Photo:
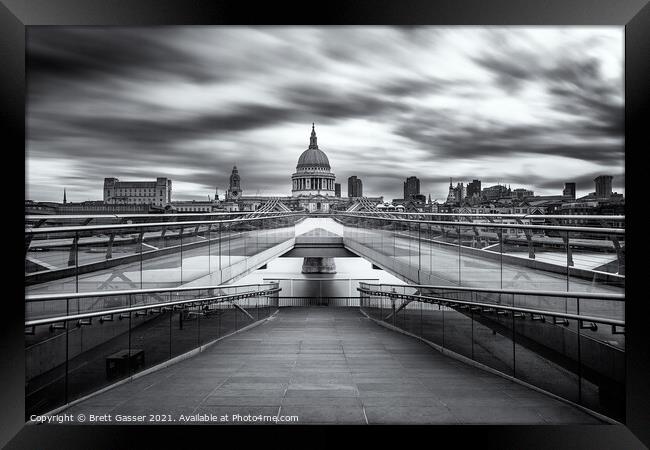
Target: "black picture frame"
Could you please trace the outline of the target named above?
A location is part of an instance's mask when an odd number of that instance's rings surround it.
[[[627,205],[642,204],[631,184],[640,178],[634,174],[644,168],[640,161],[650,147],[646,117],[650,95],[650,6],[647,0],[428,0],[382,0],[307,2],[303,4],[268,2],[253,4],[245,1],[201,0],[0,0],[1,109],[5,143],[2,155],[6,166],[5,183],[18,184],[21,169],[24,175],[25,113],[25,27],[37,25],[234,25],[289,24],[316,25],[334,24],[375,25],[611,25],[625,26],[625,172]],[[19,282],[24,276],[17,261],[24,251],[17,237],[25,230],[18,218],[24,215],[24,199],[10,188],[5,190],[4,239],[5,269],[0,350],[2,377],[0,444],[12,448],[115,448],[150,444],[159,438],[167,444],[197,445],[225,444],[227,435],[241,443],[253,436],[281,446],[292,438],[303,446],[314,440],[341,445],[332,428],[306,427],[173,427],[24,425],[24,306],[22,302],[25,287]],[[375,439],[397,438],[403,447],[414,446],[421,442],[440,447],[444,439],[456,447],[473,442],[483,448],[643,448],[650,445],[650,353],[644,289],[641,285],[643,265],[626,262],[627,269],[626,335],[627,373],[626,426],[512,426],[368,427],[361,429],[346,426],[345,431],[355,430]],[[641,225],[635,226],[634,220],[642,214],[627,207],[626,241],[641,245]],[[642,247],[627,247],[626,259],[642,258]]]

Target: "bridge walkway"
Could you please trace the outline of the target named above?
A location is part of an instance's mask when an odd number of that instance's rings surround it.
[[[444,355],[418,340],[375,324],[354,308],[292,307],[281,309],[275,317],[258,326],[220,341],[200,354],[87,399],[67,409],[65,413],[110,414],[114,422],[116,414],[171,414],[177,421],[180,414],[238,414],[298,416],[298,423],[391,424],[599,424],[599,420],[575,407]]]

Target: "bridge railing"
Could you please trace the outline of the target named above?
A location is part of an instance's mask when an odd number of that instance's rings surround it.
[[[334,297],[314,296],[306,297],[300,296],[287,297],[283,296],[279,298],[279,308],[290,307],[315,307],[313,306],[336,308],[351,308],[349,307],[359,308],[359,297],[352,297],[338,296]]]
[[[625,228],[625,215],[578,215],[546,214],[508,213],[504,214],[498,213],[450,213],[428,212],[401,212],[393,211],[389,212],[378,210],[376,211],[354,211],[355,215],[370,217],[385,217],[399,219],[451,221],[464,221],[470,223],[486,222],[491,223],[507,220],[513,223],[526,223],[556,225],[583,226]]]
[[[623,216],[548,216],[531,215],[425,214],[421,213],[387,217],[362,212],[358,213],[339,213],[332,216],[345,227],[344,238],[347,246],[388,269],[399,273],[412,282],[495,288],[518,288],[534,286],[539,289],[601,291],[625,289],[625,233]],[[530,277],[531,271],[547,274],[536,279]]]
[[[427,341],[443,352],[452,353],[576,403],[620,421],[624,420],[625,402],[625,324],[623,312],[624,295],[583,292],[555,292],[508,289],[486,289],[425,285],[397,285],[360,283],[361,310],[371,318],[392,325]]]
[[[26,228],[41,228],[50,227],[73,226],[108,225],[113,224],[142,224],[158,222],[184,222],[237,219],[246,217],[251,215],[252,211],[240,211],[236,212],[186,213],[135,214],[83,214],[75,215],[71,214],[59,215],[25,215],[25,224]],[[266,212],[262,211],[258,211],[254,213],[259,216],[270,217],[287,214],[275,211]]]
[[[250,285],[201,286],[178,288],[94,292],[88,293],[27,296],[25,329],[26,391],[26,419],[33,414],[43,414],[120,381],[197,349],[273,314],[278,308],[278,294],[281,290],[276,282]]]
[[[254,218],[230,218],[230,215],[215,219],[213,214],[201,215],[177,215],[189,220],[162,221],[158,215],[143,217],[147,222],[136,223],[86,224],[71,226],[39,226],[25,229],[25,281],[29,292],[78,292],[102,290],[167,287],[177,287],[199,278],[215,274],[215,278],[208,284],[221,284],[228,280],[235,267],[239,270],[248,270],[255,262],[255,256],[294,237],[294,225],[303,215],[294,213],[272,213]]]

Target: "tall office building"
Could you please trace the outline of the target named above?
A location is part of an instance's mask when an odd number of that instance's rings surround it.
[[[404,183],[404,200],[408,200],[420,194],[420,181],[416,176],[408,177]]]
[[[348,177],[348,197],[362,197],[363,195],[362,180],[354,176]]]
[[[341,184],[339,183],[335,183],[335,197],[341,197]]]
[[[595,193],[597,198],[610,198],[612,194],[612,182],[613,176],[607,175],[602,175],[594,179],[595,185]]]
[[[575,200],[576,196],[576,183],[574,182],[566,182],[565,185],[563,192],[563,196],[564,196],[573,200]]]

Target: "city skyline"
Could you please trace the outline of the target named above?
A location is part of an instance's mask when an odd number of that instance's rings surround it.
[[[595,176],[614,175],[612,189],[624,194],[623,109],[623,28],[609,27],[177,27],[107,29],[95,28],[43,29],[29,29],[27,39],[28,102],[26,197],[38,201],[60,201],[65,187],[68,201],[100,200],[104,176],[138,181],[167,176],[174,181],[173,200],[206,199],[217,190],[225,192],[233,164],[239,168],[245,194],[289,195],[292,176],[297,156],[308,147],[311,122],[315,122],[321,148],[327,153],[339,184],[354,174],[363,180],[365,196],[382,195],[387,200],[402,197],[403,180],[412,175],[422,180],[421,192],[444,202],[450,177],[463,184],[479,178],[485,188],[498,183],[531,189],[538,195],[560,195],[565,182],[577,182],[577,197],[593,191]]]

